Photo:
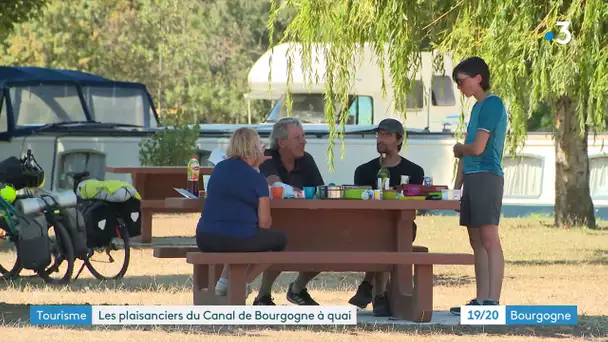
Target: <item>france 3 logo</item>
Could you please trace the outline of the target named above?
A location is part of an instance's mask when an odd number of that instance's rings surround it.
[[[560,29],[556,36],[552,31],[547,31],[544,38],[548,41],[554,41],[559,44],[564,45],[569,43],[572,39],[572,34],[569,29],[571,22],[567,21],[557,21],[556,26]],[[560,34],[564,37],[561,38],[557,38]]]

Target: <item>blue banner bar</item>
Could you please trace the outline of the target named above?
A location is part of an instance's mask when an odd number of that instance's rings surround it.
[[[574,325],[578,324],[577,305],[532,305],[528,306],[510,305],[506,305],[506,325]]]
[[[75,306],[63,305],[47,305],[43,306],[30,306],[30,324],[35,325],[92,325],[92,307],[84,305]]]

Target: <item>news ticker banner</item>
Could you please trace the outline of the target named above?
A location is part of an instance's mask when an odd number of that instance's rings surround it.
[[[353,306],[93,306],[83,305],[79,306],[49,305],[47,306],[30,306],[30,323],[34,325],[357,325],[357,308]],[[460,325],[578,325],[577,305],[543,305],[540,306],[461,306]]]
[[[524,306],[520,305],[514,306],[507,305],[501,306],[471,305],[461,307],[460,323],[463,325],[574,325],[578,324],[577,305],[536,305]]]
[[[38,325],[357,325],[357,314],[356,307],[349,306],[208,306],[30,306],[30,323]]]

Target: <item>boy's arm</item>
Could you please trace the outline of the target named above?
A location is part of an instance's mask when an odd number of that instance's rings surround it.
[[[462,189],[464,179],[463,166],[463,158],[459,158],[457,172],[454,187],[454,189]]]

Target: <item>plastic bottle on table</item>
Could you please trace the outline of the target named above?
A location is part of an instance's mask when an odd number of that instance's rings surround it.
[[[198,197],[200,188],[200,164],[196,156],[193,156],[188,163],[187,168],[187,190],[193,194]]]

